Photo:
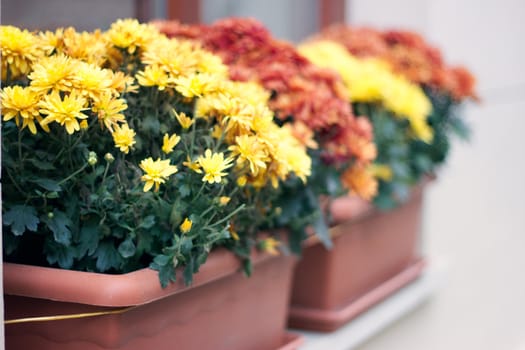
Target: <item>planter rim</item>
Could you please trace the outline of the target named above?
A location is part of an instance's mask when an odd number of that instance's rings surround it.
[[[164,290],[159,283],[158,272],[149,268],[145,268],[125,274],[108,274],[78,271],[3,262],[4,288],[5,294],[75,303],[86,304],[108,307],[121,307],[143,305],[168,296],[188,290],[238,272],[242,265],[240,259],[232,253],[223,248],[218,248],[211,252],[206,262],[194,276],[193,282],[190,286],[186,286],[182,278],[178,278],[176,282],[170,283]],[[256,252],[252,254],[253,263],[256,264],[275,257],[264,253]],[[183,270],[178,269],[178,277]]]

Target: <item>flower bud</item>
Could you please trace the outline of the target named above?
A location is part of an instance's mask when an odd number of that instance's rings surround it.
[[[115,159],[112,154],[108,152],[104,155],[104,159],[107,160],[105,161],[111,164]]]
[[[53,219],[54,217],[54,213],[53,212],[49,212],[48,211],[47,216],[49,219]]]
[[[95,166],[93,165],[97,164],[98,159],[96,153],[91,151],[88,156],[88,164],[92,166]]]

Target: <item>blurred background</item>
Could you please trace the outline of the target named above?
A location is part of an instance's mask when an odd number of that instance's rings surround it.
[[[144,21],[155,18],[177,18],[184,22],[210,22],[228,16],[251,16],[263,21],[276,37],[298,42],[330,23],[345,21],[354,25],[370,25],[380,28],[397,28],[415,30],[441,49],[447,63],[466,65],[477,78],[481,104],[465,105],[464,115],[473,130],[469,143],[455,142],[447,165],[442,168],[426,195],[422,250],[430,261],[446,266],[442,285],[427,302],[363,344],[360,350],[433,349],[498,349],[525,350],[525,181],[525,70],[523,66],[525,59],[525,0],[271,0],[47,0],[2,0],[0,10],[2,23],[33,29],[48,29],[72,25],[79,29],[107,28],[116,18],[136,17]]]

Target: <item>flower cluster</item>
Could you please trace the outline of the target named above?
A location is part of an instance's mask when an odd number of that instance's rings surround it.
[[[198,40],[204,47],[219,55],[230,68],[230,76],[236,81],[256,81],[272,92],[270,106],[280,121],[287,123],[307,147],[319,153],[323,163],[333,165],[346,175],[341,177],[344,186],[368,199],[374,197],[376,188],[374,177],[368,177],[368,182],[347,181],[355,168],[365,167],[375,158],[376,152],[372,139],[371,127],[366,119],[355,117],[348,102],[348,93],[340,77],[334,72],[314,65],[298,53],[291,44],[274,39],[268,30],[260,23],[252,19],[231,18],[219,21],[211,25],[188,26],[175,22],[156,22],[157,26],[168,35]]]
[[[437,166],[444,162],[449,151],[451,133],[466,137],[468,130],[456,112],[457,107],[467,96],[476,99],[474,88],[474,79],[465,68],[446,66],[438,50],[425,43],[419,35],[409,32],[391,31],[383,32],[369,28],[354,28],[347,26],[337,25],[326,29],[301,46],[300,51],[317,64],[338,69],[349,89],[354,110],[370,119],[374,127],[374,142],[379,150],[375,164],[365,170],[375,175],[379,181],[379,191],[374,201],[379,207],[390,208],[407,197],[411,186],[420,181],[423,175],[435,172]],[[408,121],[409,130],[403,120]]]
[[[432,131],[426,121],[432,107],[430,102],[420,87],[411,83],[401,76],[394,74],[388,65],[378,59],[359,59],[348,53],[344,47],[337,43],[329,41],[316,41],[299,46],[299,51],[316,64],[326,67],[330,67],[340,73],[350,92],[350,98],[351,102],[379,103],[400,118],[406,118],[409,122],[415,137],[429,143],[432,138]]]
[[[388,62],[395,71],[413,82],[450,94],[457,102],[467,98],[477,99],[475,91],[475,79],[467,69],[461,66],[450,66],[446,65],[439,50],[425,42],[421,36],[414,32],[395,30],[381,31],[370,28],[359,28],[342,25],[335,25],[322,31],[317,37],[338,42],[345,46],[349,52],[359,57],[373,57],[380,58]]]
[[[96,271],[123,272],[149,265],[158,271],[163,286],[175,279],[175,267],[185,266],[184,277],[188,283],[213,247],[220,245],[228,247],[247,260],[251,248],[258,245],[255,233],[264,223],[272,201],[281,183],[294,177],[305,183],[311,171],[311,161],[303,144],[294,135],[292,128],[278,126],[268,105],[270,94],[254,82],[237,82],[230,80],[228,70],[219,57],[202,49],[194,42],[168,38],[151,25],[141,24],[135,20],[118,20],[105,32],[77,32],[72,27],[49,32],[33,33],[10,26],[1,26],[2,77],[6,86],[1,90],[2,128],[3,213],[5,257],[9,260]]]

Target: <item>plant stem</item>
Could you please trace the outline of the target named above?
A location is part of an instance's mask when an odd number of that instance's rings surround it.
[[[6,173],[7,171],[8,176],[17,190],[22,194],[29,197],[29,194],[21,189],[17,183],[16,182],[10,171],[6,168]]]
[[[18,131],[18,145],[17,143],[18,149],[18,154],[21,171],[23,171],[24,166],[22,158],[22,131],[20,128]]]
[[[60,185],[68,181],[75,176],[84,170],[88,165],[87,161],[83,166],[73,173],[71,174],[66,178],[58,182],[58,185]]]
[[[203,181],[202,185],[199,190],[197,194],[193,199],[191,203],[194,203],[200,196],[206,185],[206,181]]]
[[[244,209],[246,205],[244,204],[242,204],[232,212],[225,217],[211,225],[207,226],[210,228],[214,227],[223,223],[227,221],[236,214],[240,211]]]

